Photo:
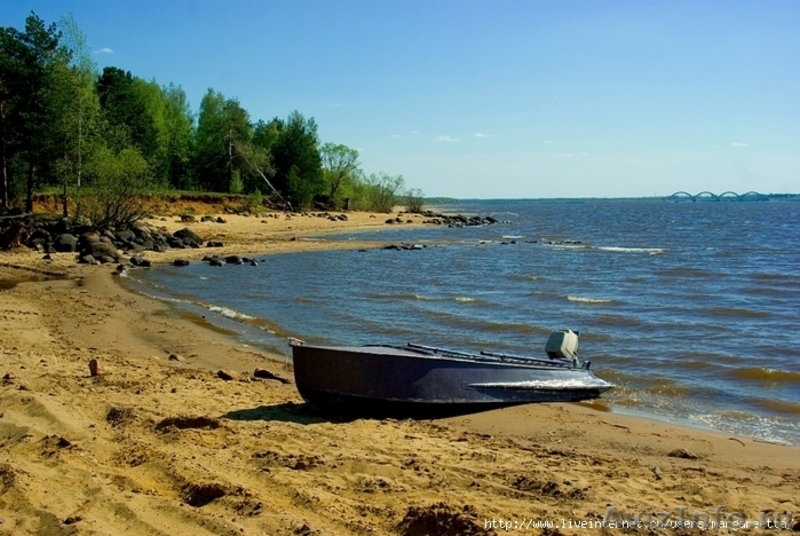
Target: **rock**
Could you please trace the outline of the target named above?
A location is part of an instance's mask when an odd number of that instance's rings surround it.
[[[192,242],[198,244],[202,243],[202,238],[194,231],[187,227],[174,232],[172,236],[179,238],[186,243],[188,238]]]
[[[253,374],[253,377],[256,378],[274,380],[278,381],[283,384],[289,384],[288,380],[287,380],[276,375],[265,369],[256,368]]]
[[[220,267],[225,265],[226,264],[224,260],[220,258],[216,257],[212,258],[208,261],[210,266]]]
[[[184,357],[178,354],[171,354],[168,359],[171,361],[182,362],[186,361]]]
[[[83,520],[83,518],[79,515],[72,515],[63,520],[63,524],[67,525],[71,525],[79,522]]]
[[[180,218],[182,222],[192,223],[196,222],[196,218],[193,215],[189,214],[185,214],[180,216]]]
[[[182,258],[178,258],[173,261],[173,265],[179,267],[183,267],[187,266],[191,263],[188,259]]]
[[[698,459],[698,456],[691,452],[683,448],[679,448],[668,453],[668,457],[687,459],[693,460]]]
[[[243,262],[242,258],[236,255],[229,255],[231,256],[226,256],[224,259],[226,263],[239,265],[243,263]]]
[[[74,252],[77,250],[78,242],[78,238],[71,234],[65,234],[58,235],[53,245],[57,252]]]
[[[84,254],[91,254],[96,259],[101,260],[102,257],[107,257],[111,259],[111,262],[119,262],[119,255],[115,246],[102,240],[104,237],[100,237],[100,240],[96,242],[88,244],[88,247]]]
[[[110,264],[115,262],[119,259],[115,259],[115,258],[108,255],[101,255],[97,260],[102,264]]]
[[[167,245],[172,248],[183,249],[187,247],[187,245],[184,240],[178,237],[172,236],[167,239]],[[191,240],[188,241],[191,242]]]
[[[96,259],[90,254],[86,254],[88,255],[82,255],[79,259],[79,263],[92,265],[97,263]]]
[[[217,223],[224,224],[228,222],[223,218],[221,217],[217,217],[216,220]]]
[[[237,380],[241,379],[241,374],[235,371],[227,370],[220,370],[217,372],[217,376],[224,381],[228,381]]]
[[[90,376],[94,377],[98,376],[102,374],[102,368],[100,363],[98,359],[92,359],[89,363]]]
[[[223,243],[220,241],[208,241],[206,245],[206,247],[212,248],[213,247],[223,247]]]
[[[3,377],[2,379],[5,381],[10,382],[16,379],[16,375],[12,372],[7,372]]]
[[[122,230],[116,232],[115,236],[118,241],[127,242],[132,242],[136,237],[135,233],[130,230]]]

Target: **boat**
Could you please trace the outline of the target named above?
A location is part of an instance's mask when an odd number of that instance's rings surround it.
[[[593,374],[590,361],[579,361],[577,354],[579,332],[565,330],[552,333],[545,346],[545,358],[487,352],[470,353],[411,343],[404,345],[329,346],[309,344],[295,339],[291,341],[296,387],[305,401],[319,410],[377,416],[426,417],[464,414],[502,407],[537,402],[565,402],[592,399],[611,388],[611,384]]]

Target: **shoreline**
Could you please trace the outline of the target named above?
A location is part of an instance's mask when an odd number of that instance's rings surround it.
[[[600,521],[611,507],[632,514],[649,507],[661,511],[713,512],[719,504],[754,521],[764,510],[793,512],[799,520],[800,457],[798,448],[606,411],[602,402],[528,405],[439,420],[330,421],[307,407],[294,388],[289,364],[263,352],[237,344],[225,332],[184,317],[168,315],[162,302],[119,285],[112,266],[73,266],[73,254],[57,254],[48,265],[37,252],[0,253],[0,281],[18,274],[23,282],[0,290],[0,355],[8,378],[0,385],[0,469],[3,485],[0,495],[0,534],[67,533],[72,529],[100,534],[423,534],[422,527],[461,527],[460,533],[493,534],[507,531],[485,520],[533,520],[558,522],[560,534],[585,534],[585,529],[561,525],[559,520]],[[168,263],[181,256],[197,258],[210,253],[235,254],[262,250],[264,254],[339,248],[380,247],[385,241],[306,241],[308,235],[388,228],[365,219],[340,225],[318,219],[313,225],[260,226],[251,218],[227,226],[191,224],[206,240],[224,232],[226,247],[171,251],[146,257]],[[250,379],[255,367],[266,369],[289,382]],[[90,377],[88,360],[98,358],[104,373]],[[226,382],[215,373],[224,368],[242,377]],[[186,223],[159,222],[178,229]]]

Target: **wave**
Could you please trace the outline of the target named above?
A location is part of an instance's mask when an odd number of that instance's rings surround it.
[[[653,255],[658,254],[664,253],[666,250],[663,248],[649,248],[633,247],[611,246],[601,246],[596,248],[605,251],[613,252],[628,253],[645,253]]]
[[[472,303],[478,301],[474,298],[462,296],[457,296],[454,301],[465,303]]]
[[[523,281],[537,281],[542,279],[542,277],[537,275],[515,274],[510,274],[505,277],[512,280]]]
[[[392,301],[396,300],[400,301],[405,300],[415,300],[434,301],[444,299],[440,297],[426,296],[414,293],[390,294],[374,293],[370,293],[365,296],[371,299]]]
[[[730,370],[726,372],[727,376],[735,379],[749,381],[775,382],[794,383],[800,384],[800,373],[768,368],[741,368]]]
[[[741,308],[723,307],[713,307],[701,311],[705,313],[714,316],[727,316],[732,317],[755,318],[766,318],[772,316],[771,313],[764,311],[759,311]]]
[[[612,303],[616,300],[611,299],[582,297],[569,295],[568,294],[567,299],[569,301],[587,304],[605,304]]]
[[[214,312],[231,319],[238,320],[252,320],[256,318],[254,317],[240,312],[233,309],[222,306],[211,305],[206,307],[210,312]]]
[[[712,272],[696,268],[682,267],[678,267],[674,268],[670,268],[656,271],[656,275],[672,277],[711,277],[715,275]]]

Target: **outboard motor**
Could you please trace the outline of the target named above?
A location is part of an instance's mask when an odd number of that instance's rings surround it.
[[[578,353],[578,342],[579,332],[575,332],[568,330],[553,332],[550,336],[546,344],[545,351],[548,356],[552,359],[559,358],[565,358],[573,360],[576,364]]]

